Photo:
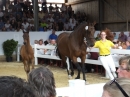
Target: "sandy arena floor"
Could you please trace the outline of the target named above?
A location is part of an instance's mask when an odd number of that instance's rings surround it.
[[[14,75],[20,77],[24,79],[26,79],[26,77],[27,77],[23,67],[23,63],[19,62],[21,63],[15,62],[0,62],[0,76],[9,75]],[[56,84],[56,87],[65,87],[69,85],[68,82],[68,78],[67,74],[66,69],[63,69],[59,67],[48,66],[47,68],[48,68],[53,72]],[[104,76],[98,73],[86,73],[87,81],[88,79],[89,84],[99,83],[103,83],[108,81],[108,79],[101,78]],[[76,69],[75,72],[75,74],[73,78],[74,79],[76,77],[77,73]],[[40,66],[42,65],[38,65],[36,66],[34,67],[36,68]],[[81,73],[81,77],[82,79],[82,75]]]

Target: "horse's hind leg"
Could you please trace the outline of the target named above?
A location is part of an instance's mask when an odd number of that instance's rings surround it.
[[[85,72],[85,64],[84,63],[80,64],[82,65],[82,67],[83,79],[84,80],[86,81]]]
[[[74,79],[80,79],[80,70],[78,70],[78,74],[76,78]]]
[[[67,66],[67,68],[68,78],[71,78],[71,74],[70,74],[68,66],[66,62],[67,58],[65,56],[61,56],[63,64],[63,66]]]

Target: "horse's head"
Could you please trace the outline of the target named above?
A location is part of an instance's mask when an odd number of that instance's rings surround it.
[[[95,21],[94,23],[90,23],[87,25],[86,25],[84,29],[86,30],[84,34],[85,34],[84,37],[86,38],[87,44],[88,46],[92,47],[94,45],[95,41],[94,35],[95,31],[94,25],[96,24]]]
[[[23,40],[24,40],[23,44],[26,45],[29,39],[29,31],[25,31],[27,32],[23,31]]]

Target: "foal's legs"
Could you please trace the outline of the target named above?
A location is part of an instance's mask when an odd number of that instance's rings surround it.
[[[33,70],[34,68],[34,57],[31,61],[31,64]]]
[[[24,69],[27,74],[30,72],[30,67],[27,60],[25,60],[23,61],[24,65]]]

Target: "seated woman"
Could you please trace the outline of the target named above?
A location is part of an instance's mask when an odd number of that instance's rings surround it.
[[[48,61],[47,59],[42,58],[38,58],[39,63],[41,64],[45,63],[43,64],[47,65]],[[45,49],[41,48],[37,50],[37,53],[40,54],[45,54]],[[45,46],[42,39],[40,39],[38,43],[40,43],[37,45],[41,46]]]
[[[41,48],[37,50],[37,53],[40,54],[44,54],[44,49]],[[37,45],[41,46],[44,46],[44,44],[42,39],[41,38],[38,42],[39,44]]]

